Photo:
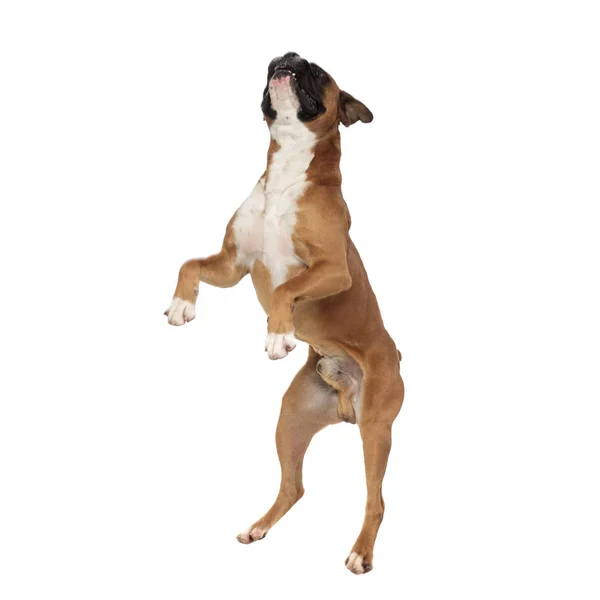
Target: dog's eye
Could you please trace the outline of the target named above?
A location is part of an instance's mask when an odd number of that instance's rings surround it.
[[[323,82],[327,82],[329,79],[327,75],[321,68],[314,64],[311,64],[311,70],[314,76]]]

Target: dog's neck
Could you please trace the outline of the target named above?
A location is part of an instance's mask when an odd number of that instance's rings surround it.
[[[322,133],[316,134],[304,123],[298,120],[294,108],[288,112],[280,111],[276,120],[270,124],[270,130],[271,142],[269,147],[267,165],[267,184],[278,182],[278,188],[303,176],[313,184],[322,185],[341,185],[341,175],[340,166],[341,150],[340,133],[337,125]],[[285,172],[287,176],[281,179],[280,175]]]
[[[270,127],[270,136],[278,145],[282,149],[294,149],[301,151],[306,148],[312,148],[316,141],[316,136],[306,125],[297,118],[297,108],[294,106],[289,106],[284,109],[280,108],[278,111],[277,117],[272,123]]]

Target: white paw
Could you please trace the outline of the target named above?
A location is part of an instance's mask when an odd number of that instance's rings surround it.
[[[237,540],[241,543],[245,544],[249,544],[255,541],[259,541],[265,537],[268,529],[264,529],[260,527],[252,527],[237,535]]]
[[[191,303],[176,297],[174,297],[170,306],[164,313],[168,318],[168,323],[177,326],[181,326],[195,318],[195,306]]]
[[[296,341],[293,332],[284,334],[268,333],[265,344],[265,351],[267,352],[270,359],[274,360],[283,358],[296,347]]]
[[[360,555],[355,552],[352,552],[346,560],[346,566],[352,573],[357,574],[363,574],[368,572],[372,570],[372,566],[363,562],[364,559],[362,555]]]

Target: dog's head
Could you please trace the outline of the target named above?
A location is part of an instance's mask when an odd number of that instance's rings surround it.
[[[339,88],[331,76],[316,64],[309,62],[293,52],[289,52],[272,60],[268,67],[267,82],[261,106],[264,115],[270,127],[276,122],[299,120],[315,133],[328,130],[341,122],[347,127],[359,121],[370,123],[373,118],[371,111],[362,103]]]

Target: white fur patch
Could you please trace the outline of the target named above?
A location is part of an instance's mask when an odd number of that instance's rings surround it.
[[[268,333],[265,343],[265,350],[267,352],[270,359],[274,360],[283,358],[296,347],[296,340],[292,331],[291,333],[284,334]]]
[[[168,323],[175,326],[181,326],[195,318],[195,306],[191,303],[176,297],[173,299],[171,304],[165,313],[168,318]]]
[[[236,212],[233,227],[237,251],[237,262],[245,265],[251,269],[255,259],[262,260],[264,241],[264,223],[265,201],[264,187],[265,179],[261,178],[250,195]]]
[[[295,254],[292,238],[296,221],[296,202],[304,193],[308,185],[306,172],[312,160],[316,137],[297,117],[297,100],[291,88],[279,82],[277,86],[271,86],[272,105],[277,112],[277,117],[271,128],[271,135],[280,147],[272,156],[266,177],[261,179],[248,198],[237,211],[233,226],[239,262],[251,268],[256,259],[261,260],[270,272],[273,289],[285,282],[290,266],[304,264]]]
[[[263,539],[269,529],[258,528],[260,527],[254,527],[246,530],[237,535],[237,539],[240,543],[247,544]]]
[[[371,569],[364,569],[363,564],[364,557],[352,551],[346,562],[346,566],[352,573],[357,574],[363,574]]]

